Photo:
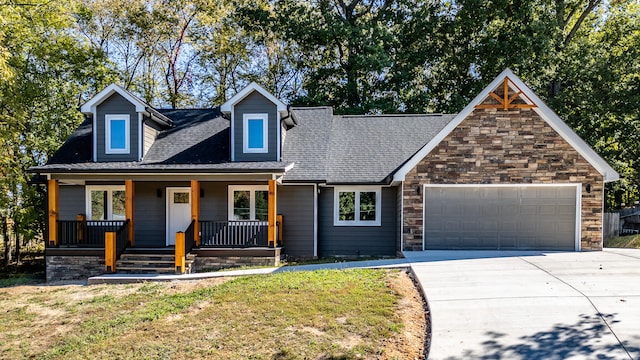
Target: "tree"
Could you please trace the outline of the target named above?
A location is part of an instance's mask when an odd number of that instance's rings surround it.
[[[14,237],[17,252],[22,241],[29,241],[41,236],[44,228],[44,190],[30,185],[30,175],[25,172],[31,166],[43,164],[46,160],[72,132],[82,119],[77,109],[87,93],[103,86],[108,77],[109,72],[101,52],[94,49],[76,37],[72,12],[76,4],[73,0],[55,1],[57,2],[36,1],[0,7],[0,17],[4,34],[0,47],[7,50],[6,62],[11,78],[0,83],[0,171],[0,221],[6,225],[8,219],[12,220],[12,229],[3,234],[5,246],[9,246],[9,233]]]
[[[300,74],[302,81],[302,88],[293,101],[300,104],[314,104],[333,105],[337,113],[367,113],[386,112],[394,110],[397,96],[391,80],[396,56],[404,51],[398,47],[402,44],[398,39],[401,35],[398,31],[402,23],[410,21],[414,9],[418,8],[417,3],[409,0],[402,1],[354,0],[347,2],[340,0],[324,0],[315,2],[284,0],[275,2],[273,8],[257,7],[244,9],[244,13],[248,18],[247,24],[254,24],[249,31],[262,33],[275,32],[280,40],[292,50],[290,62]]]

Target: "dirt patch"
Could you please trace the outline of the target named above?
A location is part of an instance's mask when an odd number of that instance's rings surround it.
[[[401,330],[393,335],[387,342],[385,347],[385,351],[381,359],[425,359],[425,344],[427,344],[427,318],[425,314],[426,307],[422,295],[408,272],[400,272],[395,275],[391,274],[388,286],[399,295],[399,300],[397,304],[397,314],[404,325]]]

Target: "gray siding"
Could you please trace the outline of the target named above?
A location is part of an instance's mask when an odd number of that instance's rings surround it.
[[[333,188],[322,188],[318,201],[318,238],[319,256],[331,256],[382,255],[396,255],[397,225],[397,188],[392,188],[382,188],[381,221],[381,226],[333,226],[333,212],[334,208],[333,201]]]
[[[204,196],[200,198],[200,216],[201,220],[218,221],[223,221],[228,219],[228,183],[208,182],[201,182],[200,186]]]
[[[96,131],[97,149],[97,161],[138,161],[139,128],[138,114],[135,110],[136,107],[119,94],[115,93],[97,106],[97,127]],[[130,114],[130,154],[105,154],[105,114]]]
[[[277,190],[277,201],[278,213],[283,215],[283,222],[284,226],[283,231],[285,253],[294,257],[314,257],[314,186],[304,186],[292,185],[290,186],[279,186]]]
[[[159,132],[156,125],[152,125],[152,123],[145,121],[143,128],[143,156],[145,156],[153,144]]]
[[[234,131],[233,137],[234,141],[234,161],[277,161],[278,137],[278,133],[280,130],[276,105],[260,94],[255,91],[234,106],[234,121],[233,125]],[[255,153],[243,154],[243,113],[268,113],[268,153]]]
[[[189,187],[190,183],[184,182],[135,182],[134,212],[135,236],[135,243],[136,247],[162,247],[166,245],[166,187]],[[160,189],[161,197],[156,196],[158,189]]]
[[[85,186],[67,186],[61,185],[59,188],[59,195],[60,199],[59,206],[59,220],[75,220],[77,215],[86,213],[85,190]]]

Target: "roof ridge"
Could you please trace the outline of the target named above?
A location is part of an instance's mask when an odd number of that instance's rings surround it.
[[[323,105],[325,106],[290,106],[290,109],[307,109],[311,110],[316,109],[331,109],[334,107],[327,105]]]
[[[334,115],[334,117],[349,118],[373,118],[380,117],[378,118],[387,117],[440,117],[450,115],[454,115],[456,114],[436,113],[425,113],[421,114],[417,113],[418,114],[408,113],[398,113],[394,114],[360,114],[338,115]]]
[[[164,111],[183,110],[191,111],[194,110],[215,110],[219,109],[219,105],[215,107],[207,108],[203,107],[185,108],[156,108],[156,110],[160,111]]]

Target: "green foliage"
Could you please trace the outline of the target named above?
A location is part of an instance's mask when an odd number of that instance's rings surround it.
[[[35,1],[16,5],[6,4],[0,7],[0,17],[4,34],[1,40],[0,49],[6,49],[4,56],[10,77],[0,83],[0,212],[3,218],[13,219],[13,236],[27,242],[37,237],[44,230],[44,194],[42,189],[29,184],[30,175],[25,172],[29,167],[43,163],[71,133],[83,118],[77,110],[85,94],[105,85],[109,72],[101,52],[92,48],[78,38],[74,32],[75,21],[70,10],[75,8],[75,3],[70,0],[57,2]],[[6,245],[9,239],[4,239]]]
[[[616,237],[606,240],[603,247],[620,248],[629,248],[640,249],[640,235],[631,235],[625,236]]]

